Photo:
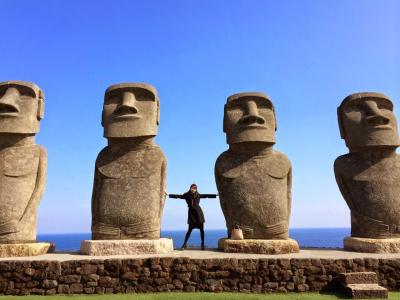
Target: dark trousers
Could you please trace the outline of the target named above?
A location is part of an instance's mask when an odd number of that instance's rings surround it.
[[[185,247],[189,239],[193,229],[197,227],[200,229],[201,239],[201,245],[204,246],[204,223],[201,223],[200,226],[195,226],[191,224],[189,224],[188,230],[186,234],[184,242],[183,247]]]

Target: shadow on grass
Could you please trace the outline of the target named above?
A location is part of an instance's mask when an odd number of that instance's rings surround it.
[[[322,295],[335,297],[339,299],[350,299],[349,297],[342,292],[325,291],[321,291],[320,294]]]

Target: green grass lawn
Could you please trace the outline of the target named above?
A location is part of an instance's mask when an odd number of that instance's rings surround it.
[[[232,293],[156,293],[154,294],[139,294],[95,295],[83,295],[49,296],[0,296],[0,299],[14,299],[19,298],[23,300],[58,300],[63,299],[68,300],[92,300],[90,299],[103,300],[109,299],[114,300],[126,300],[130,299],[139,300],[187,300],[201,300],[205,299],[229,300],[229,299],[236,300],[242,299],[249,300],[259,300],[264,299],[285,300],[294,299],[299,300],[334,299],[343,299],[342,297],[333,295],[314,293],[294,293],[278,294],[274,293],[268,294],[254,294]],[[400,300],[400,292],[389,293],[389,299]]]

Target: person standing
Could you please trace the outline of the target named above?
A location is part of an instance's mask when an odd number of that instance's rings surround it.
[[[202,194],[198,193],[197,186],[196,184],[191,184],[189,191],[183,194],[169,194],[169,198],[181,199],[185,199],[188,206],[188,228],[183,245],[182,244],[182,249],[186,249],[188,240],[190,237],[192,230],[197,228],[200,230],[201,238],[201,249],[203,250],[205,249],[204,240],[205,236],[204,231],[204,226],[205,220],[203,212],[199,204],[201,198],[216,198],[218,194]]]

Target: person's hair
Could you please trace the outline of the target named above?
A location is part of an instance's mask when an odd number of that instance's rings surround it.
[[[191,184],[190,188],[191,190],[194,186],[197,190],[197,185],[193,183],[194,184]]]

